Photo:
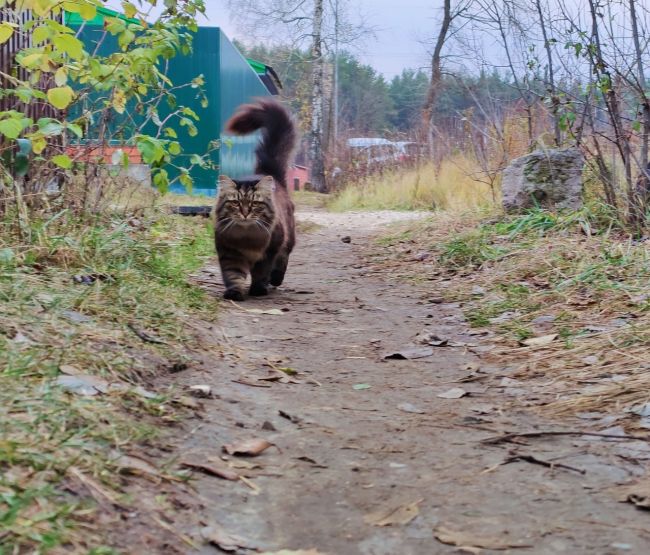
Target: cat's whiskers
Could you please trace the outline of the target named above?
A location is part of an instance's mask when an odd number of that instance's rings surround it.
[[[267,235],[271,236],[271,233],[270,228],[266,227],[264,223],[259,220],[254,220],[255,224],[259,226]]]
[[[234,219],[230,218],[230,220],[226,225],[224,228],[220,229],[221,234],[222,233],[226,233],[230,228],[234,226],[236,222]]]

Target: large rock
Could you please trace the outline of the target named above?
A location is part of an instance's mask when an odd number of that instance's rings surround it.
[[[505,210],[511,212],[539,206],[546,208],[569,209],[579,209],[583,204],[582,198],[583,186],[582,173],[584,165],[584,158],[580,150],[575,148],[559,150],[557,149],[539,150],[516,159],[504,170],[502,184],[502,201]]]

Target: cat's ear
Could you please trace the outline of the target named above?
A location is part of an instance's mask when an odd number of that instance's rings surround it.
[[[273,177],[269,176],[264,176],[256,185],[256,190],[261,194],[265,196],[271,196],[275,187],[275,182]]]
[[[225,175],[219,175],[219,192],[224,194],[233,193],[237,190],[237,185],[232,179]]]

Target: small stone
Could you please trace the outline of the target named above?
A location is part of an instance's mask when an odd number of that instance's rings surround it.
[[[341,238],[341,240],[342,242],[347,244],[351,243],[351,237],[349,236],[345,236]]]
[[[92,321],[92,318],[91,318],[76,311],[70,310],[63,310],[61,313],[65,318],[71,322],[76,323],[87,323]]]
[[[584,364],[590,366],[597,365],[600,361],[599,357],[598,357],[594,355],[590,355],[581,359]]]
[[[202,385],[193,385],[188,388],[190,394],[196,397],[204,398],[208,398],[212,396],[212,390],[210,386],[201,384]]]
[[[542,315],[532,320],[531,324],[538,325],[549,324],[555,322],[556,318],[556,316],[552,315]]]

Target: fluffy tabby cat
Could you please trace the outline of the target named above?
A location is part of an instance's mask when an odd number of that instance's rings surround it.
[[[252,104],[242,105],[226,125],[227,132],[241,136],[261,129],[262,139],[256,150],[256,175],[247,178],[233,180],[226,176],[219,176],[220,187],[216,208],[215,243],[226,291],[223,298],[241,301],[245,297],[247,274],[251,275],[250,295],[257,296],[268,295],[269,285],[278,286],[282,284],[288,264],[288,260],[295,243],[294,205],[290,198],[286,181],[288,166],[297,138],[296,126],[288,111],[275,100],[264,99]]]

